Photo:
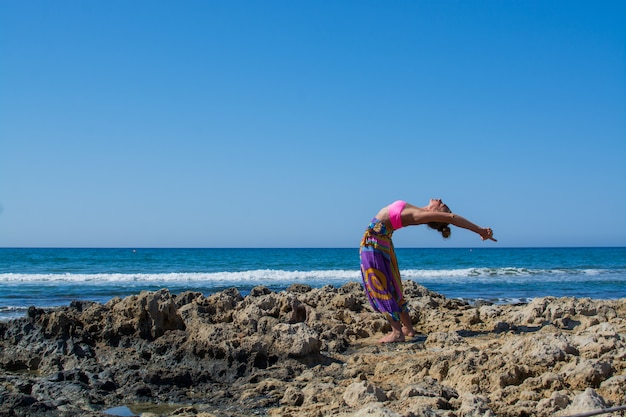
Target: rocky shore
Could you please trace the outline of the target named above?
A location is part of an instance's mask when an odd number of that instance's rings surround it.
[[[360,283],[315,289],[299,284],[277,293],[258,286],[245,298],[234,288],[207,297],[194,291],[175,295],[165,289],[112,300],[105,304],[78,301],[52,311],[30,307],[27,317],[0,324],[0,416],[106,416],[124,410],[129,415],[208,416],[355,416],[565,416],[626,404],[626,299],[602,300],[545,297],[522,305],[471,305],[436,294],[411,281],[405,281],[405,292],[418,336],[398,344],[380,345],[377,340],[389,329],[384,319],[369,308]]]

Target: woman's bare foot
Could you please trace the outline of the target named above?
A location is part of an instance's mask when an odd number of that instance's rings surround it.
[[[379,340],[380,343],[390,343],[403,342],[405,341],[405,337],[403,333],[401,332],[397,332],[393,331],[388,334]]]
[[[409,312],[402,312],[400,315],[400,319],[402,328],[402,333],[406,336],[408,337],[412,337],[416,335],[416,333],[413,327],[411,319],[408,313]]]

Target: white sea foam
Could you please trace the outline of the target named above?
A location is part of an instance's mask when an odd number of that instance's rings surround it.
[[[305,283],[309,281],[330,283],[362,280],[358,270],[324,270],[294,271],[263,269],[233,272],[210,272],[134,273],[105,273],[85,274],[79,273],[49,274],[32,274],[10,273],[0,274],[0,284],[39,283],[88,283],[92,285],[103,284],[152,282],[164,283],[191,282],[220,284],[247,283],[291,283],[296,282]],[[555,281],[585,279],[602,276],[608,273],[613,275],[616,271],[597,269],[574,269],[570,270],[556,269],[533,269],[507,267],[503,268],[476,268],[433,270],[411,269],[401,271],[402,279],[412,279],[417,281],[430,282],[444,281],[451,282],[483,282],[491,280],[505,280],[510,279],[521,283],[526,279],[536,280],[539,276],[544,280]]]
[[[182,273],[146,273],[124,274],[114,273],[108,274],[104,273],[92,274],[20,274],[16,273],[0,274],[0,283],[53,283],[86,282],[90,284],[107,283],[105,284],[131,282],[211,282],[215,283],[224,282],[251,282],[255,281],[262,282],[305,282],[310,279],[336,281],[348,280],[360,278],[359,271],[333,270],[311,271],[297,271],[269,270],[261,270],[241,271],[237,272],[193,273],[186,272]]]

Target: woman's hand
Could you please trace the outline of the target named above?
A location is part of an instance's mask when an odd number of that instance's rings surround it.
[[[494,238],[493,237],[493,233],[492,229],[488,228],[486,228],[481,230],[480,235],[483,241],[488,239],[493,241],[496,242],[498,241]]]

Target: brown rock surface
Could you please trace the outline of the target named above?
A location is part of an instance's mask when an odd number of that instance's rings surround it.
[[[315,289],[299,284],[277,294],[260,286],[243,298],[235,288],[205,297],[199,293],[170,294],[167,290],[147,292],[102,304],[75,301],[68,307],[47,311],[32,307],[27,318],[0,324],[0,416],[98,416],[111,407],[149,403],[169,405],[149,415],[245,416],[252,415],[287,416],[537,416],[567,415],[626,404],[626,300],[600,300],[546,297],[521,305],[471,305],[433,293],[413,282],[405,281],[405,290],[418,336],[401,344],[381,345],[376,342],[388,328],[387,322],[369,308],[359,283]]]

